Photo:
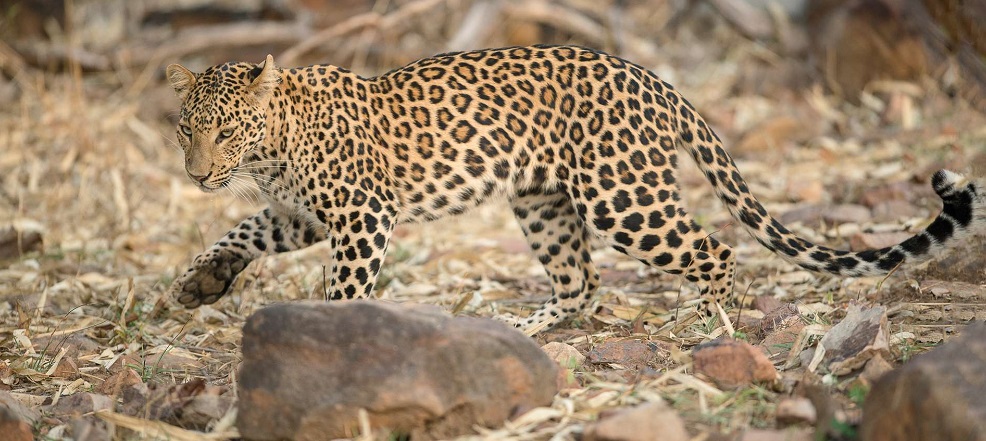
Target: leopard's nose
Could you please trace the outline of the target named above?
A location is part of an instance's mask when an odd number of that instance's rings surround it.
[[[204,175],[195,175],[191,173],[187,173],[192,179],[197,181],[201,183],[203,182],[211,176],[212,172],[210,170],[210,172]]]

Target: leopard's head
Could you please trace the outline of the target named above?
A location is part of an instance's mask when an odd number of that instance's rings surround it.
[[[268,55],[265,61],[258,65],[246,63],[228,63],[211,67],[202,73],[197,74],[178,64],[168,65],[166,74],[182,103],[178,122],[177,137],[184,152],[186,173],[203,191],[213,191],[227,185],[245,154],[262,143],[266,132],[266,111],[272,95],[280,80],[280,71],[274,65],[272,56]]]

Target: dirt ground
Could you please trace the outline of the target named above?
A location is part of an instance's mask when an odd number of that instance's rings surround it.
[[[202,51],[130,68],[96,70],[74,63],[52,70],[31,68],[0,77],[0,227],[41,234],[41,248],[0,261],[0,386],[35,406],[47,405],[75,392],[93,390],[124,365],[135,369],[145,383],[164,388],[199,378],[235,399],[240,329],[247,316],[273,302],[322,298],[321,284],[330,253],[323,246],[259,259],[238,278],[232,293],[212,306],[187,311],[163,296],[172,279],[199,252],[243,218],[263,208],[256,194],[202,194],[185,176],[174,127],[178,102],[163,79],[163,63],[179,61],[197,70],[232,54],[258,62],[268,50],[278,60],[286,46],[252,45],[241,50]],[[951,95],[930,75],[911,82],[887,81],[872,84],[856,104],[828,90],[825,75],[805,66],[805,58],[780,52],[777,44],[751,40],[714,10],[705,6],[684,16],[675,14],[674,2],[639,2],[615,19],[595,10],[603,7],[573,0],[564,11],[583,10],[609,37],[595,39],[570,23],[507,21],[465,41],[478,47],[531,42],[587,44],[613,52],[648,67],[673,84],[713,123],[752,189],[772,213],[805,238],[839,248],[872,244],[922,229],[941,207],[928,182],[935,169],[986,172],[986,118],[963,100]],[[782,371],[780,382],[725,391],[692,374],[688,352],[697,344],[729,334],[729,328],[756,346],[762,338],[753,327],[763,313],[749,306],[725,309],[732,323],[699,320],[691,311],[696,291],[678,278],[659,273],[610,249],[597,247],[592,255],[603,274],[603,286],[586,314],[569,324],[534,336],[539,342],[564,341],[585,353],[607,342],[637,340],[657,343],[660,350],[642,366],[591,360],[574,371],[574,379],[543,420],[493,430],[480,437],[519,439],[571,439],[602,412],[662,396],[684,417],[691,435],[733,434],[750,427],[776,428],[776,404],[802,383],[822,386],[840,410],[844,439],[851,439],[865,387],[855,376],[836,377],[797,366]],[[849,304],[877,304],[889,307],[893,365],[945,340],[971,318],[983,319],[984,274],[975,270],[952,272],[948,261],[900,269],[888,278],[842,278],[810,273],[780,260],[738,229],[693,163],[683,160],[681,184],[688,209],[698,221],[736,249],[738,263],[737,289],[748,304],[761,295],[796,304],[806,324],[837,324]],[[453,313],[488,317],[502,311],[525,315],[549,296],[548,282],[504,203],[496,203],[462,217],[429,225],[400,225],[377,287],[377,297],[394,301],[436,304]],[[306,55],[372,75],[420,57],[448,50],[473,2],[448,2],[427,13],[445,24],[438,30],[418,15],[401,21],[398,29],[352,32],[336,54]],[[63,437],[68,423],[51,417],[36,425],[38,438]],[[215,434],[232,433],[228,418],[218,418],[194,429]],[[118,423],[117,438],[130,439],[141,423]],[[974,241],[965,253],[951,259],[984,253]],[[502,17],[523,3],[502,1]]]

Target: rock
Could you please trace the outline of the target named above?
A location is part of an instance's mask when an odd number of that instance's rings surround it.
[[[618,364],[628,369],[636,371],[647,365],[651,361],[658,357],[659,351],[662,350],[661,346],[654,342],[645,342],[637,340],[612,340],[603,342],[596,346],[589,352],[588,357],[589,361],[595,364]]]
[[[30,441],[34,440],[32,425],[28,421],[21,419],[19,415],[11,409],[4,407],[0,407],[0,431],[3,435],[3,439],[10,441]]]
[[[203,394],[194,397],[187,403],[183,406],[181,414],[177,421],[178,425],[182,427],[204,429],[212,422],[221,419],[230,409],[234,403],[234,399],[227,395]]]
[[[781,222],[785,224],[790,224],[796,222],[800,222],[808,226],[817,225],[820,221],[824,221],[826,225],[831,226],[849,223],[863,223],[871,220],[871,211],[866,207],[861,205],[851,204],[837,204],[833,205],[823,204],[816,204],[793,209],[782,214],[780,217]]]
[[[919,272],[926,277],[940,280],[959,281],[979,285],[986,285],[986,268],[983,264],[983,257],[986,253],[986,237],[980,236],[974,236],[939,255],[929,263],[924,271]]]
[[[796,305],[788,303],[786,304],[781,304],[777,307],[769,311],[765,311],[765,314],[760,323],[760,334],[766,335],[778,329],[783,329],[789,327],[796,322],[804,323],[799,312]]]
[[[544,352],[561,367],[571,369],[575,369],[581,367],[586,359],[586,356],[582,354],[574,347],[566,343],[554,342],[550,342],[540,347]]]
[[[583,441],[686,441],[690,439],[683,422],[676,412],[663,401],[649,402],[601,416],[600,420],[587,426],[582,437]]]
[[[499,322],[469,317],[452,317],[431,306],[413,306],[374,301],[351,301],[343,302],[296,302],[268,307],[249,317],[243,331],[243,361],[240,369],[237,427],[245,439],[285,439],[306,440],[351,437],[357,433],[359,409],[365,409],[370,428],[387,428],[415,439],[445,438],[473,432],[474,425],[497,426],[520,411],[551,403],[556,391],[556,365],[529,337]]]
[[[902,219],[917,217],[922,216],[922,210],[919,206],[905,200],[899,199],[895,199],[880,202],[872,207],[873,221],[878,222],[898,222]]]
[[[63,357],[59,362],[59,363],[52,375],[52,376],[68,380],[74,379],[80,377],[80,372],[76,360],[72,357]]]
[[[111,441],[114,427],[111,423],[88,416],[89,417],[77,418],[72,420],[69,425],[73,440],[78,441]]]
[[[831,329],[822,339],[819,344],[825,351],[822,360],[828,371],[836,375],[845,375],[862,366],[875,355],[890,357],[887,327],[886,307],[880,306],[865,309],[857,305],[850,305],[845,318]]]
[[[0,228],[0,262],[12,259],[16,259],[30,252],[41,250],[43,246],[43,241],[40,226],[37,228],[17,228],[12,226]]]
[[[873,386],[864,403],[862,424],[860,430],[861,440],[872,441],[934,440],[941,441],[986,439],[986,379],[982,374],[986,369],[986,325],[974,324],[966,327],[959,336],[926,353],[918,355],[902,366],[882,376]]]
[[[806,423],[810,425],[814,425],[816,421],[816,410],[810,399],[803,397],[789,397],[781,400],[777,405],[775,412],[775,418],[780,425],[784,426],[802,423]]]
[[[556,381],[559,390],[582,387],[574,371],[582,366],[586,358],[577,349],[568,344],[559,342],[549,342],[541,348],[549,357],[555,361],[559,368]]]
[[[799,318],[782,327],[779,327],[765,336],[758,346],[764,350],[771,359],[780,360],[786,360],[791,349],[797,339],[798,334],[806,327],[805,323]]]
[[[84,392],[80,392],[69,396],[61,397],[57,403],[51,407],[51,412],[54,416],[61,417],[67,416],[78,417],[92,413],[98,410],[109,409],[113,409],[114,405],[114,400],[107,396],[99,394]]]
[[[754,382],[773,382],[777,377],[777,372],[773,365],[767,358],[763,351],[741,340],[729,339],[719,339],[696,346],[692,353],[695,372],[702,374],[710,378],[721,388],[735,388],[748,385]]]
[[[113,396],[118,396],[127,388],[133,387],[138,384],[144,384],[141,378],[132,368],[125,368],[107,378],[100,384],[94,388],[95,392],[102,394]]]
[[[765,151],[774,151],[784,148],[786,144],[806,139],[806,133],[810,130],[802,120],[786,115],[782,115],[774,118],[765,120],[744,134],[735,146],[737,152],[753,154]]]
[[[790,428],[783,430],[761,429],[746,429],[736,441],[812,441],[814,438],[814,431],[807,428]]]
[[[143,382],[122,387],[119,396],[122,403],[119,409],[119,413],[131,416],[145,416],[149,413],[149,408],[148,404],[150,395],[150,388]]]
[[[859,377],[861,379],[869,383],[873,383],[888,372],[893,371],[893,366],[880,355],[874,355],[866,364]]]
[[[780,300],[772,296],[766,295],[761,295],[755,297],[752,303],[752,307],[766,314],[783,305],[784,303]]]
[[[5,409],[18,419],[26,422],[31,426],[41,418],[40,412],[25,405],[12,396],[8,391],[0,391],[0,409]]]
[[[877,249],[895,245],[909,238],[912,234],[904,232],[887,232],[883,233],[856,233],[850,237],[850,249],[853,251],[858,251],[872,249]]]
[[[170,424],[186,428],[204,429],[208,423],[222,417],[231,405],[231,398],[222,396],[227,388],[208,384],[203,378],[196,378],[185,383],[152,389],[149,394],[144,412],[144,417],[150,419],[158,419]]]

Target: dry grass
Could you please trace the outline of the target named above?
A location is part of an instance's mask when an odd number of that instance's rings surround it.
[[[84,75],[70,69],[68,73],[38,74],[25,71],[2,90],[16,90],[0,109],[0,224],[42,231],[44,250],[0,265],[0,369],[2,383],[24,401],[38,404],[99,386],[115,363],[133,367],[149,384],[174,385],[198,377],[235,395],[240,329],[245,317],[272,302],[319,297],[327,251],[322,247],[259,259],[237,280],[233,293],[214,305],[187,312],[171,303],[157,315],[150,314],[175,274],[198,252],[260,205],[225,194],[200,194],[185,178],[168,115],[178,104],[157,74],[152,82],[126,71]],[[805,205],[798,201],[853,202],[867,189],[903,187],[914,214],[905,219],[832,227],[792,225],[799,234],[842,247],[853,229],[900,230],[917,228],[938,209],[930,191],[912,191],[912,181],[924,182],[941,165],[964,169],[986,143],[983,117],[937,91],[933,84],[883,84],[859,106],[849,106],[813,87],[801,90],[771,90],[765,97],[751,92],[752,78],[778,78],[798,65],[740,37],[715,16],[699,15],[672,40],[656,31],[673,17],[669,13],[625,14],[623,27],[551,13],[552,3],[525,10],[507,1],[504,14],[532,14],[531,21],[553,21],[552,42],[578,42],[617,51],[665,76],[708,116],[731,146],[753,127],[787,114],[797,116],[804,139],[735,153],[741,169],[757,195],[777,214]],[[481,431],[478,437],[492,439],[570,439],[602,411],[663,397],[687,419],[691,433],[735,432],[746,427],[774,427],[773,408],[795,380],[823,381],[822,377],[794,367],[776,389],[757,386],[726,392],[691,374],[687,353],[697,343],[725,335],[743,335],[758,311],[724,310],[725,321],[704,322],[687,311],[695,292],[678,279],[657,273],[607,248],[593,252],[604,275],[604,286],[587,314],[565,328],[538,335],[540,341],[565,341],[585,352],[602,342],[628,338],[659,342],[667,356],[650,361],[650,371],[593,363],[572,372],[579,386],[563,391],[550,408],[538,409],[498,429]],[[498,311],[527,314],[550,292],[539,264],[527,252],[521,232],[502,203],[463,218],[432,225],[401,226],[378,285],[378,297],[399,301],[437,304],[454,313],[491,316]],[[744,297],[773,296],[800,304],[810,322],[834,323],[849,301],[879,301],[887,287],[906,283],[913,273],[903,270],[881,286],[880,279],[842,279],[806,273],[771,255],[735,229],[696,168],[685,164],[682,179],[690,212],[736,248],[740,265],[738,284]],[[367,73],[385,70],[402,60],[445,50],[447,40],[438,39],[419,17],[388,23],[385,18],[366,22],[391,24],[341,45],[339,64],[356,63]],[[228,417],[211,423],[212,435],[151,426],[159,423],[102,415],[130,431],[120,437],[144,436],[177,439],[223,439],[231,435]],[[476,46],[506,44],[519,37],[497,27],[446,31],[442,37]],[[99,345],[71,354],[53,349],[75,334]],[[468,15],[471,2],[450,2],[442,17],[452,23]],[[850,411],[854,408],[848,379],[827,379]],[[906,358],[928,341],[903,338],[896,354]],[[42,423],[41,435],[56,439],[66,427]],[[594,22],[609,34],[596,42],[585,36]],[[74,358],[76,372],[56,370],[65,357]],[[893,331],[904,329],[894,318]]]

